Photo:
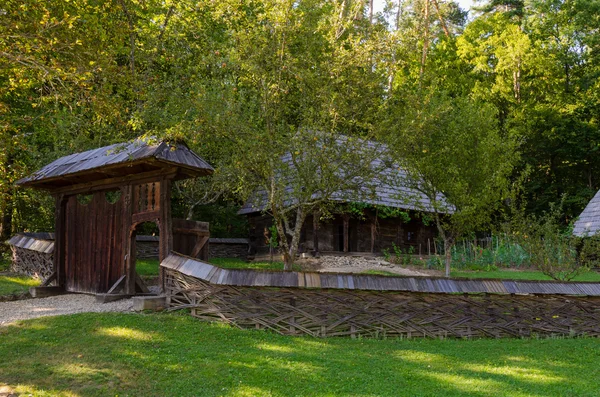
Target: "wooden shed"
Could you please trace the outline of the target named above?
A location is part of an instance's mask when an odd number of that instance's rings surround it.
[[[27,177],[18,181],[18,185],[46,190],[55,197],[55,235],[53,273],[42,285],[48,285],[53,282],[60,288],[70,292],[102,294],[121,291],[125,294],[132,295],[145,289],[135,270],[135,254],[136,226],[145,222],[156,222],[160,231],[160,260],[164,259],[174,247],[173,231],[195,239],[194,245],[185,239],[184,251],[193,256],[199,255],[208,240],[208,225],[200,222],[180,222],[171,218],[171,185],[173,181],[212,174],[213,168],[183,143],[178,143],[138,139],[131,142],[108,146],[60,158]]]

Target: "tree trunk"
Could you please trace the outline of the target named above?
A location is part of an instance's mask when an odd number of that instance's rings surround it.
[[[452,259],[451,254],[451,250],[453,245],[452,243],[452,239],[447,236],[444,236],[444,240],[445,260],[445,277],[450,277],[451,265],[451,261]]]
[[[436,226],[438,230],[440,236],[444,242],[445,266],[445,276],[450,278],[451,262],[452,259],[451,254],[451,250],[454,243],[454,239],[452,235],[443,228],[441,219],[437,212],[434,214],[435,218]],[[434,242],[434,250],[436,249]]]
[[[285,271],[291,271],[294,262],[297,255],[299,246],[302,228],[306,217],[306,213],[300,206],[296,212],[296,217],[292,237],[291,243],[289,247],[289,255],[291,262],[283,267]]]
[[[425,65],[426,63],[429,44],[429,0],[425,0],[424,17],[424,27],[423,42],[422,55],[420,73],[420,77],[422,77],[425,71]]]
[[[0,209],[0,243],[10,239],[12,232],[12,218],[14,206],[14,188],[12,187],[11,176],[5,175],[7,184],[5,193],[3,191],[3,205]],[[12,150],[8,149],[5,165],[7,170],[11,169],[14,162],[14,156]],[[7,247],[7,246],[1,243],[0,251]]]
[[[291,271],[293,267],[294,262],[291,255],[289,251],[284,250],[283,254],[284,264],[284,271]]]
[[[289,245],[288,243],[283,219],[275,212],[273,212],[273,215],[278,234],[279,240],[279,245],[283,253],[284,265],[284,270],[291,267],[293,263],[289,257]]]
[[[319,232],[318,234],[319,226],[319,213],[320,212],[316,211],[313,214],[313,241],[314,257],[319,257]]]
[[[437,0],[433,0],[433,3],[436,9],[437,13],[439,19],[443,29],[446,37],[449,37],[449,31],[441,13],[439,7]]]
[[[193,205],[188,208],[188,209],[186,217],[186,220],[193,220],[195,205]]]

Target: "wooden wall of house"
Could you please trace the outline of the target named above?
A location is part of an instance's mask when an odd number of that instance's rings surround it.
[[[258,213],[258,214],[248,214],[249,234],[249,243],[252,250],[258,253],[264,253],[269,251],[268,245],[268,241],[265,235],[273,223],[272,217]]]
[[[411,246],[415,254],[428,254],[428,247],[433,251],[433,242],[438,234],[434,225],[424,225],[420,218],[414,217],[406,224],[399,218],[377,218],[375,232],[374,252],[379,253],[386,248],[392,252],[393,244],[407,251]],[[343,238],[344,223],[342,215],[336,215],[332,219],[319,223],[319,252],[343,252]],[[350,218],[348,228],[348,252],[371,252],[372,238],[372,217],[367,216],[364,220]],[[255,252],[260,254],[269,252],[268,239],[265,234],[273,224],[272,217],[265,215],[257,214],[248,216],[250,231],[250,245]],[[300,252],[310,252],[314,251],[313,222],[313,216],[308,216],[302,229],[300,248]]]

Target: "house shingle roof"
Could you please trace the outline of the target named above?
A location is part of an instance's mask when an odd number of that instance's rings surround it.
[[[600,191],[598,191],[583,211],[574,225],[573,234],[577,236],[591,236],[596,234],[600,228]]]
[[[376,159],[372,164],[373,169],[382,170],[379,175],[372,180],[364,183],[374,186],[374,194],[361,194],[357,192],[340,192],[332,197],[332,201],[343,202],[359,202],[372,205],[428,212],[434,212],[434,206],[429,198],[423,193],[409,184],[409,177],[405,170],[395,164],[388,166],[380,159]],[[238,214],[245,215],[264,211],[266,206],[267,194],[264,190],[259,190],[254,193],[253,197],[244,203]],[[437,210],[441,213],[453,213],[453,207],[447,203],[443,195],[437,195],[437,201],[444,210]],[[378,150],[385,151],[385,145],[377,144]],[[367,145],[371,148],[375,147],[375,143],[368,141]],[[287,206],[295,203],[291,197],[287,202]]]

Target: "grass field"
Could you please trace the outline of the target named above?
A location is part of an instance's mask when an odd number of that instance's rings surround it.
[[[451,277],[481,278],[504,279],[533,280],[553,280],[548,276],[544,275],[542,272],[533,270],[500,270],[493,271],[451,271]],[[590,271],[579,275],[571,281],[593,281],[597,282],[600,281],[600,273]]]
[[[468,340],[385,340],[319,339],[280,336],[262,331],[243,331],[219,324],[202,323],[188,315],[168,314],[139,315],[133,314],[80,314],[68,316],[32,320],[0,329],[0,385],[4,382],[20,393],[40,396],[384,396],[597,396],[600,376],[600,351],[597,339],[538,339]]]
[[[0,296],[17,294],[21,294],[28,291],[29,288],[39,285],[39,280],[24,276],[12,276],[0,275]]]
[[[509,279],[530,280],[550,280],[552,279],[539,271],[531,270],[509,270],[502,269],[493,271],[451,271],[451,277]],[[283,270],[283,263],[279,262],[246,262],[239,259],[231,258],[211,258],[210,262],[220,267],[227,268],[261,269],[264,270]],[[158,275],[158,260],[154,259],[138,259],[136,263],[136,269],[141,276],[154,276]],[[600,273],[589,271],[578,276],[572,281],[591,281],[600,282]],[[361,273],[365,274],[389,276],[397,276],[397,274],[392,272],[380,270],[368,270]],[[294,270],[299,271],[302,270],[298,265],[294,265]]]
[[[362,272],[361,273],[361,274],[372,275],[391,276],[399,276],[398,274],[393,272],[382,270],[367,270]]]
[[[159,272],[159,263],[158,259],[136,259],[136,272],[141,276],[158,276]]]
[[[239,268],[250,269],[273,270],[283,270],[284,266],[283,262],[246,262],[242,260],[234,258],[211,258],[209,262],[217,266],[224,268]],[[293,270],[300,271],[301,269],[299,265],[294,265]]]
[[[234,268],[251,269],[274,270],[283,270],[283,262],[246,262],[242,260],[234,258],[211,258],[209,262],[219,267],[232,269]],[[136,270],[140,276],[157,276],[158,274],[159,263],[157,259],[138,259],[136,262]],[[294,264],[294,270],[300,271],[300,267]]]

